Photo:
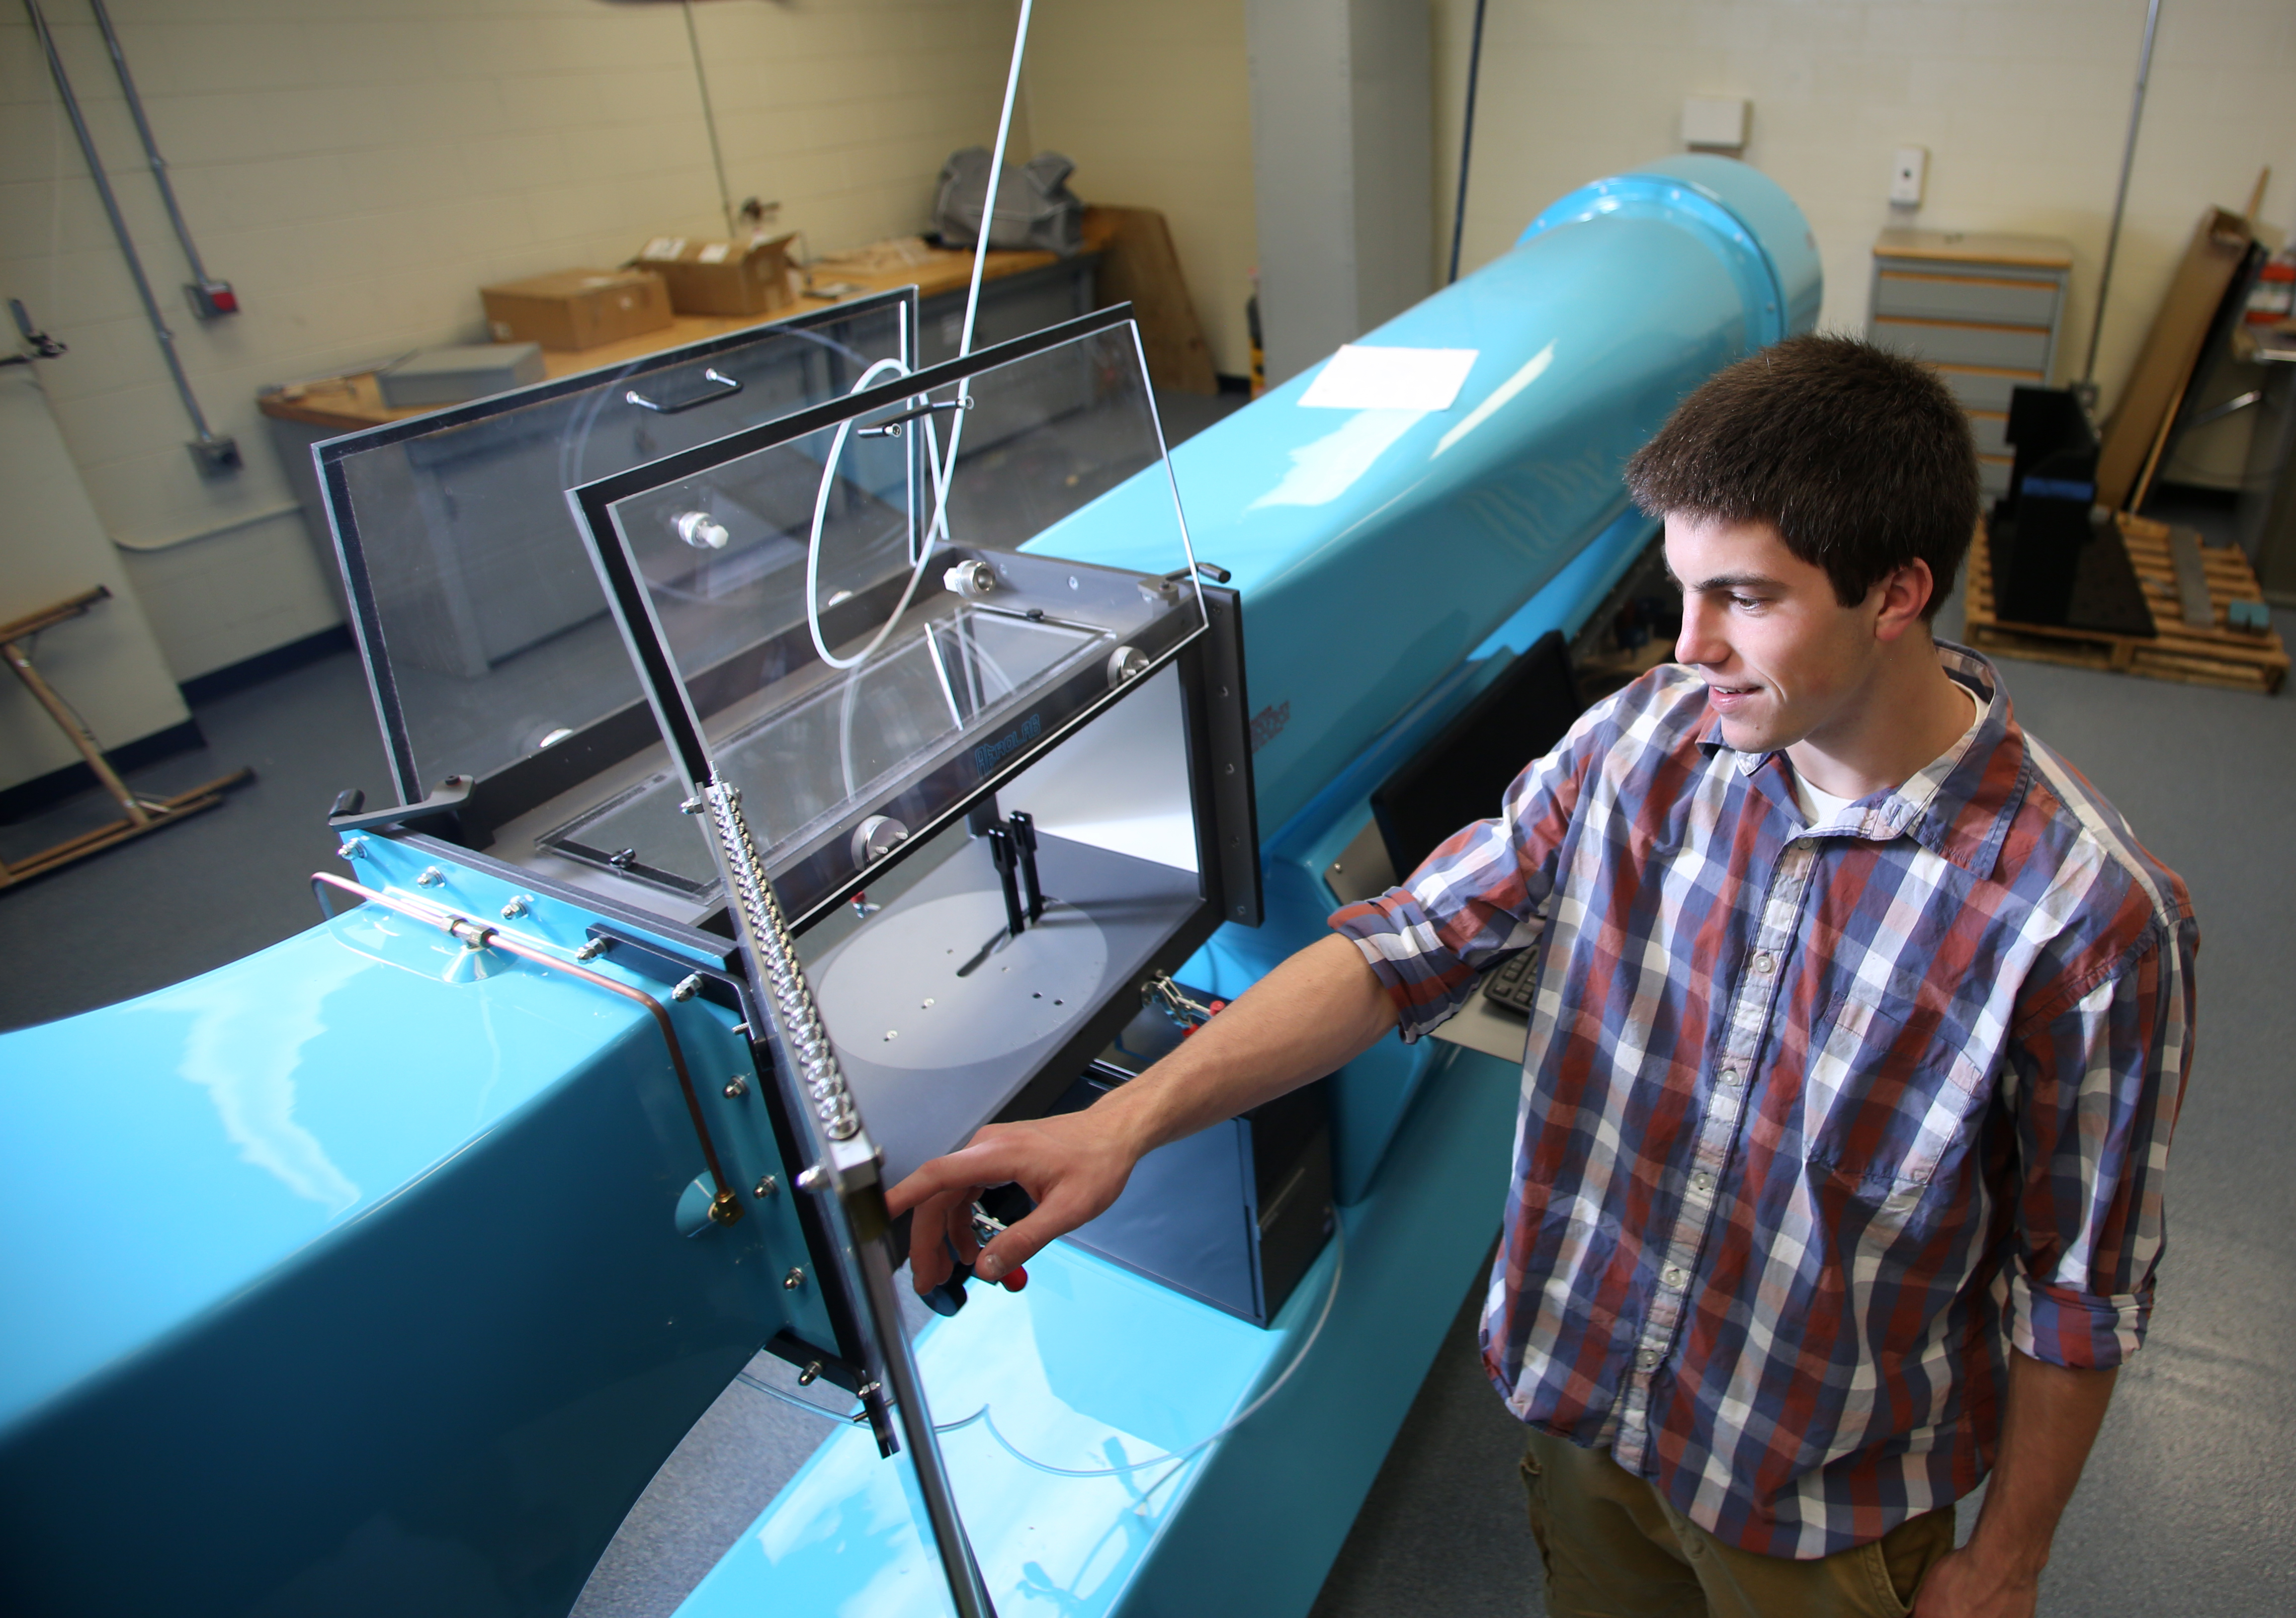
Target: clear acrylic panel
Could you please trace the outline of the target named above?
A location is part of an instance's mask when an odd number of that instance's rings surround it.
[[[1202,609],[1137,342],[1129,321],[1106,320],[1060,341],[1025,340],[928,373],[916,393],[880,387],[850,401],[578,493],[598,542],[612,547],[628,573],[718,777],[741,787],[750,823],[793,916],[831,899],[902,839],[943,823],[1058,733],[1086,717],[1202,625]],[[676,810],[685,785],[668,772],[544,836],[558,852],[706,884],[713,870],[708,848]],[[1063,560],[1064,541],[1114,531],[1138,571]],[[955,449],[943,512],[932,469]]]
[[[401,790],[416,798],[450,773],[487,779],[644,703],[564,491],[845,395],[873,363],[911,358],[914,299],[904,292],[713,340],[616,367],[545,384],[321,446],[323,481],[343,548]],[[643,745],[652,727],[618,733],[618,752]]]

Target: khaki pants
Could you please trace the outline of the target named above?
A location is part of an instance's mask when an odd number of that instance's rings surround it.
[[[1546,1611],[1555,1618],[1906,1618],[1928,1568],[1955,1547],[1954,1509],[1950,1505],[1910,1519],[1875,1542],[1816,1560],[1800,1561],[1756,1554],[1721,1542],[1683,1515],[1650,1482],[1628,1473],[1603,1450],[1587,1450],[1534,1430],[1522,1465],[1531,1525],[1546,1572]]]

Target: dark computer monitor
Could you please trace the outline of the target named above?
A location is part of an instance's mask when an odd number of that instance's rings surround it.
[[[1499,814],[1505,788],[1526,766],[1553,748],[1583,710],[1573,681],[1565,644],[1560,633],[1550,632],[1513,661],[1442,730],[1388,777],[1371,796],[1371,805],[1397,877],[1405,877],[1443,842],[1465,825]]]

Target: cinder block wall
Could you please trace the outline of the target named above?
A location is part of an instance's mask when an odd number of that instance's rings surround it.
[[[256,388],[480,334],[475,287],[494,278],[626,258],[650,234],[723,229],[681,6],[524,0],[114,0],[113,11],[205,257],[242,290],[248,314],[203,327],[182,306],[183,270],[95,31],[79,6],[50,0],[67,59],[193,375],[217,425],[246,445],[250,471],[222,484],[199,480],[181,445],[189,435],[20,13],[0,12],[0,292],[21,298],[74,351],[40,368],[70,453],[181,680],[327,628],[335,613],[253,406]],[[1756,103],[1750,160],[1782,181],[1809,213],[1827,267],[1826,324],[1863,327],[1871,238],[1887,223],[1886,165],[1898,144],[1932,149],[1927,226],[2063,234],[2078,254],[2063,364],[2077,371],[2085,347],[2144,4],[2143,0],[1493,0],[1464,259],[1469,268],[1504,251],[1538,207],[1585,180],[1674,150],[1685,94],[1744,94]],[[1015,0],[731,1],[694,6],[734,197],[763,195],[819,250],[922,227],[940,158],[993,134]],[[1086,194],[1165,209],[1221,370],[1245,368],[1241,307],[1254,249],[1242,0],[1042,0],[1014,150],[1057,145],[1078,160]],[[2259,164],[2280,167],[2263,212],[2285,226],[2296,177],[2296,10],[2284,0],[2175,0],[2165,14],[2099,376],[2110,405],[2201,206],[2243,204]],[[1473,0],[1434,0],[1436,224],[1427,251],[1440,275]]]
[[[620,263],[654,233],[725,234],[682,6],[549,0],[111,0],[111,10],[204,260],[241,291],[245,314],[208,325],[191,318],[180,288],[188,277],[95,27],[77,0],[45,0],[68,68],[193,382],[216,431],[237,436],[250,464],[236,479],[202,482],[182,445],[191,435],[20,8],[0,12],[0,292],[20,298],[72,351],[39,367],[70,453],[145,606],[174,678],[185,680],[327,628],[338,616],[255,407],[257,388],[483,335],[480,284],[553,268]],[[781,220],[822,251],[926,227],[939,162],[955,148],[991,139],[1011,43],[1014,0],[810,0],[800,5],[723,4],[693,7],[734,196],[781,201]],[[1024,120],[1013,144],[1031,149]]]
[[[1490,0],[1463,264],[1471,267],[1505,251],[1537,209],[1572,186],[1679,146],[1679,104],[1687,94],[1744,95],[1755,103],[1747,160],[1780,181],[1808,213],[1824,259],[1826,327],[1864,329],[1873,239],[1887,224],[2045,234],[2069,239],[2077,255],[2061,367],[2077,376],[2087,348],[2143,29],[2145,0]],[[2276,169],[2262,213],[2285,227],[2296,191],[2296,7],[2284,0],[2171,0],[2162,7],[2150,90],[2096,375],[2110,407],[2204,203],[2243,208],[2261,166]],[[1453,196],[1473,0],[1436,0],[1439,195]],[[1905,144],[1928,146],[1932,156],[1925,205],[1913,216],[1894,216],[1886,198],[1892,150]]]
[[[1219,372],[1241,377],[1250,368],[1245,309],[1256,259],[1250,107],[1242,0],[1039,0],[1034,16],[1023,94],[1038,145],[1061,151],[1078,163],[1075,186],[1087,200],[1156,209],[1166,214],[1193,305]]]

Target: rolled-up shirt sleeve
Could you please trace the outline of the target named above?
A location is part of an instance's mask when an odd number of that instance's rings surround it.
[[[2171,928],[2156,928],[2126,962],[2065,1007],[2019,1033],[2010,1048],[2018,1076],[2014,1111],[2020,1164],[2010,1276],[2009,1335],[2015,1349],[2040,1361],[2074,1368],[2103,1368],[2121,1364],[2142,1343],[2152,1302],[2154,1273],[2165,1244],[2163,1208],[2169,1141],[2191,1064],[2195,929],[2189,918]]]
[[[1580,793],[1603,745],[1611,702],[1606,702],[1583,715],[1561,743],[1519,775],[1505,793],[1498,817],[1472,823],[1439,845],[1404,883],[1377,897],[1346,907],[1329,918],[1332,928],[1355,943],[1398,1007],[1399,1031],[1406,1043],[1417,1040],[1447,1020],[1471,996],[1481,974],[1539,940],[1543,924],[1539,909],[1554,889],[1558,857]]]

